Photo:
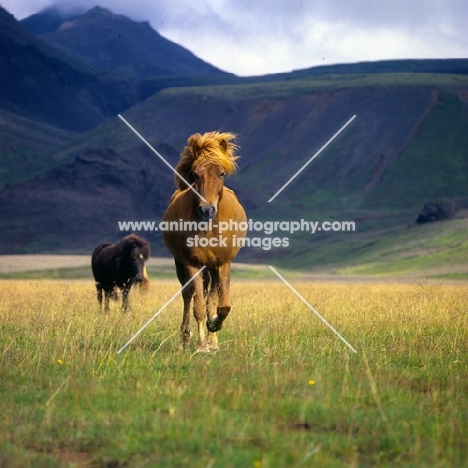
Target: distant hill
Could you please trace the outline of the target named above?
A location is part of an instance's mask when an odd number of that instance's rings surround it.
[[[140,78],[169,75],[228,75],[222,71],[198,58],[186,49],[166,39],[153,29],[148,22],[135,22],[122,15],[116,15],[109,10],[99,7],[94,7],[85,13],[74,17],[67,16],[56,9],[47,9],[23,20],[22,23],[43,40],[71,55],[79,58],[94,68]]]
[[[282,73],[272,74],[262,77],[258,77],[259,81],[277,81],[303,79],[313,77],[317,77],[356,74],[378,74],[401,73],[422,73],[426,74],[430,73],[439,74],[468,75],[468,59],[400,59],[398,60],[388,60],[372,61],[353,63],[326,65],[319,66],[293,71],[289,73]]]

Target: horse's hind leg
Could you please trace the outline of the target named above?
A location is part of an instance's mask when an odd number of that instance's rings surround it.
[[[99,306],[99,310],[102,311],[102,302],[103,296],[102,294],[103,288],[101,284],[96,282],[97,296],[97,298]]]
[[[218,331],[223,327],[223,322],[229,314],[231,309],[229,293],[230,279],[230,263],[225,263],[219,267],[219,273],[218,302],[216,310],[216,313],[209,317],[207,324],[209,331],[213,333]]]
[[[109,310],[109,302],[112,291],[109,291],[106,287],[104,290],[104,309],[107,313]]]

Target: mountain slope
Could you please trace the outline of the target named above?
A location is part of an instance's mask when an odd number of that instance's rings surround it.
[[[4,228],[0,232],[0,242],[3,252],[35,252],[44,250],[69,252],[74,250],[84,252],[104,239],[113,239],[120,236],[117,221],[140,220],[154,217],[163,210],[173,190],[173,176],[155,163],[150,150],[144,146],[138,146],[130,151],[118,153],[109,148],[90,150],[76,156],[73,162],[63,165],[25,183],[15,186],[10,186],[0,191],[0,215],[4,222]],[[175,150],[166,145],[156,147],[162,153],[174,157]],[[153,250],[156,254],[158,250],[155,243]],[[25,220],[32,220],[31,224]]]
[[[56,127],[35,121],[4,110],[0,110],[0,186],[19,180],[29,179],[36,174],[44,171],[42,155],[51,153],[72,140],[78,134],[63,130]]]
[[[186,49],[164,38],[158,33],[146,22],[135,22],[122,15],[117,15],[106,9],[99,7],[95,7],[84,14],[63,21],[56,30],[42,33],[39,37],[46,42],[70,54],[79,58],[95,68],[138,78],[168,75],[224,75],[225,73],[198,58]],[[37,13],[34,17],[23,20],[23,25],[32,27],[33,32],[51,28],[50,24],[56,24],[59,20],[59,12],[47,10],[42,13]]]

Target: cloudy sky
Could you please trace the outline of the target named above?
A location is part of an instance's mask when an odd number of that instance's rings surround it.
[[[184,46],[206,61],[226,71],[245,76],[289,71],[318,65],[386,59],[411,58],[468,58],[468,1],[461,0],[258,0],[131,0],[63,0],[0,0],[2,5],[19,20],[53,4],[67,9],[73,4],[83,10],[98,5],[140,21],[146,20],[165,37]]]

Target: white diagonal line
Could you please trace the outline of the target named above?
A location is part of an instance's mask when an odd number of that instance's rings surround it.
[[[169,164],[166,160],[137,130],[130,124],[124,119],[122,115],[118,114],[118,116],[137,136],[157,155],[176,175],[204,202],[207,203],[206,199],[195,189],[193,187],[178,171]]]
[[[333,137],[328,140],[314,155],[311,159],[304,164],[275,194],[275,195],[268,200],[269,203],[276,198],[278,194],[282,192],[310,163],[345,129],[356,117],[355,114],[346,124],[342,126],[340,130],[333,135]]]
[[[272,266],[268,266],[298,297],[317,315],[320,319],[324,323],[347,345],[354,353],[358,353],[357,352],[354,347],[351,346],[340,333],[338,333],[314,308],[289,284]]]
[[[172,296],[151,318],[141,327],[123,347],[118,350],[117,354],[119,354],[139,335],[158,315],[178,296],[197,276],[204,270],[205,266],[203,266],[199,271]]]

